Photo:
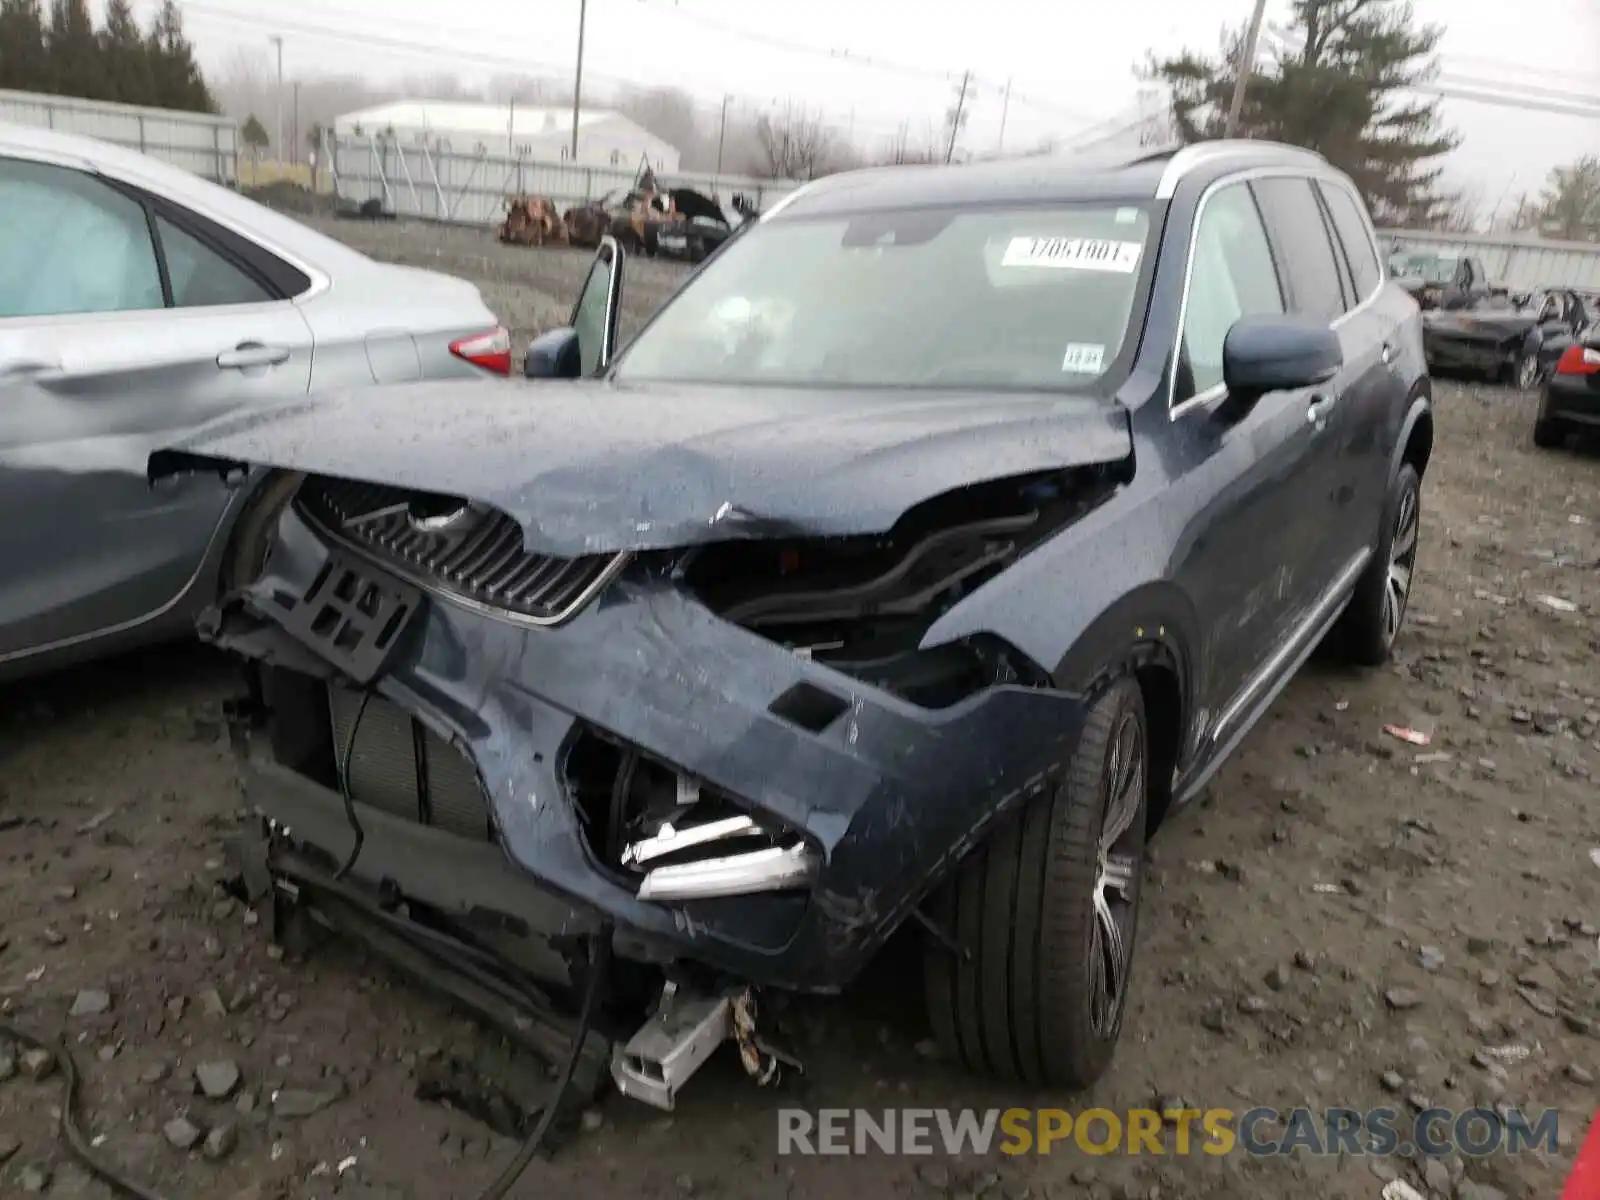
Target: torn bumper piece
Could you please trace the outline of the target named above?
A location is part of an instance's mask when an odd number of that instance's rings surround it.
[[[720,619],[674,583],[629,571],[565,625],[534,629],[431,594],[415,598],[416,616],[378,662],[359,663],[374,699],[410,716],[470,763],[490,819],[484,838],[467,841],[356,805],[366,839],[351,873],[459,915],[494,916],[524,933],[558,940],[591,932],[601,913],[615,923],[615,955],[652,965],[688,961],[746,984],[805,991],[835,991],[853,978],[930,888],[1005,810],[1044,789],[1082,727],[1081,701],[1058,691],[1010,685],[992,687],[946,709],[924,709],[854,680]],[[735,800],[749,817],[785,838],[775,850],[721,855],[651,871],[648,888],[598,845],[569,773],[576,745],[595,733]],[[208,640],[305,682],[320,674],[323,688],[358,677],[338,633],[282,618],[339,556],[292,509],[283,514],[268,573],[206,626]],[[275,764],[252,755],[249,782],[255,804],[336,858],[354,844],[336,780],[312,780],[279,753]],[[803,683],[839,699],[838,715],[817,728],[774,712],[775,701]],[[290,720],[295,706],[279,704],[271,721]],[[364,575],[381,584],[387,573],[368,564]],[[324,668],[307,671],[306,649]]]

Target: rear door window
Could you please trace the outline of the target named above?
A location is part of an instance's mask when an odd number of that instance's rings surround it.
[[[1260,203],[1279,262],[1284,268],[1291,312],[1332,322],[1343,315],[1347,307],[1341,274],[1330,233],[1310,181],[1305,176],[1261,179],[1251,185]]]
[[[1382,272],[1367,224],[1353,195],[1343,186],[1319,182],[1319,188],[1353,276],[1358,304],[1371,297],[1381,282]]]
[[[163,309],[164,297],[156,252],[143,205],[83,171],[46,164],[0,157],[0,319]]]
[[[158,216],[156,222],[169,275],[174,306],[182,308],[220,306],[267,302],[276,298],[250,275],[222,255],[187,232]]]

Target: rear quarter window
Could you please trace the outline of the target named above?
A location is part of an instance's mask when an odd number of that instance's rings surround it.
[[[1382,273],[1365,220],[1354,197],[1346,187],[1320,182],[1319,187],[1350,268],[1355,283],[1358,302],[1369,298],[1381,283]]]

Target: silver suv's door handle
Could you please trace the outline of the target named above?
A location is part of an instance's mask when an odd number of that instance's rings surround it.
[[[1381,356],[1382,363],[1387,366],[1391,364],[1395,356],[1394,348],[1391,343],[1385,343],[1382,345]]]
[[[279,346],[268,346],[256,343],[244,343],[231,350],[224,351],[217,356],[216,363],[219,368],[240,370],[278,365],[288,360],[291,354],[290,348]]]
[[[1335,404],[1335,396],[1317,393],[1312,399],[1307,408],[1307,421],[1320,429],[1325,423]]]

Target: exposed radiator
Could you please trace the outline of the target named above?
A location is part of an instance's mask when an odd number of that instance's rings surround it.
[[[493,841],[492,819],[472,765],[458,750],[389,701],[373,695],[362,714],[350,760],[349,777],[352,797],[357,801],[402,818],[426,824],[474,840]],[[330,684],[329,701],[336,755],[342,755],[362,701],[360,693]]]

